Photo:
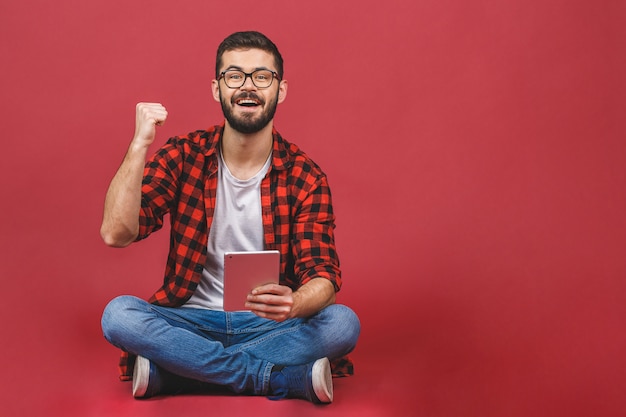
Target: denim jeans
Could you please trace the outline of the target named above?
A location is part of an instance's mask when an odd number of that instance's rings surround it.
[[[273,365],[300,365],[325,357],[332,359],[348,354],[355,346],[360,330],[360,325],[356,314],[346,306],[334,304],[306,319],[290,319],[281,323],[261,318],[250,312],[228,312],[189,308],[172,308],[156,306],[133,296],[121,296],[112,300],[105,308],[102,319],[102,327],[105,337],[111,344],[128,352],[143,356],[169,372],[187,378],[228,387],[234,392],[261,395],[268,395],[270,375]]]

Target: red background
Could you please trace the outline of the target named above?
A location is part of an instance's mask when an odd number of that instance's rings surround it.
[[[0,76],[3,160],[0,166],[2,283],[2,415],[246,415],[253,411],[258,415],[461,416],[615,416],[625,412],[626,326],[626,153],[625,138],[626,3],[618,0],[387,0],[226,2],[194,1],[3,1],[0,5]],[[209,93],[216,47],[231,31],[261,30],[277,43],[285,59],[290,94],[277,112],[276,124],[281,133],[309,153],[329,175],[338,217],[337,242],[346,281],[339,300],[358,311],[364,327],[355,356],[357,376],[337,382],[336,404],[320,409],[299,401],[270,402],[263,398],[183,397],[144,402],[131,400],[128,385],[116,382],[117,351],[102,340],[99,317],[107,301],[122,292],[148,297],[161,280],[167,244],[166,232],[125,250],[106,249],[99,236],[103,196],[132,136],[136,101],[161,101],[171,115],[159,134],[161,140],[222,121],[222,114]]]

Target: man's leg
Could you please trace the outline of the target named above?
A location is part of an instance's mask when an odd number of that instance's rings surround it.
[[[288,397],[305,398],[312,402],[329,403],[333,401],[332,375],[328,358],[340,357],[352,351],[356,344],[360,331],[360,324],[355,312],[342,305],[332,305],[308,319],[294,319],[279,323],[259,318],[251,313],[227,313],[233,343],[226,350],[231,353],[238,353],[244,351],[275,364],[270,377],[270,384],[273,400]]]
[[[235,352],[226,350],[221,341],[216,340],[223,329],[225,313],[181,308],[168,308],[155,306],[135,297],[123,296],[112,300],[103,312],[102,325],[105,338],[114,345],[131,353],[141,355],[168,371],[181,376],[205,382],[226,386],[236,393],[246,392],[261,395],[268,395],[270,374],[274,364],[254,356],[242,350]],[[187,319],[186,316],[206,318],[201,325]],[[210,339],[209,334],[218,335]]]
[[[293,319],[280,323],[260,318],[251,313],[243,312],[227,313],[229,322],[228,327],[232,337],[227,345],[226,352],[231,353],[245,352],[274,364],[290,366],[305,364],[320,358],[325,357],[332,359],[346,355],[354,349],[360,332],[360,325],[357,315],[346,306],[334,304],[307,319]]]

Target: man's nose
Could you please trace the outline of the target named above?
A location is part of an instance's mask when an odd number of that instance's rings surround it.
[[[255,90],[256,88],[252,80],[252,75],[250,75],[246,74],[245,77],[243,85],[240,88],[244,90]]]

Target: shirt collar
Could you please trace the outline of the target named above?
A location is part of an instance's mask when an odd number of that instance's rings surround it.
[[[279,170],[283,170],[288,169],[291,165],[287,143],[282,137],[275,127],[272,130],[273,141],[272,162],[272,169]],[[217,151],[219,148],[219,144],[222,137],[225,125],[225,121],[218,125],[214,126],[214,133],[210,144],[208,144],[205,154],[208,157],[212,157],[217,165]]]

